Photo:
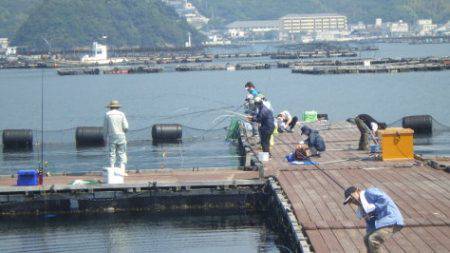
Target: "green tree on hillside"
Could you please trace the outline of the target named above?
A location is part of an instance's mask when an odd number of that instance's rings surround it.
[[[202,38],[200,34],[194,30],[171,9],[158,0],[45,0],[36,7],[27,20],[20,28],[16,34],[13,41],[14,45],[43,49],[48,48],[43,38],[49,41],[52,47],[67,49],[83,46],[87,46],[104,35],[108,36],[108,44],[117,47],[129,47],[134,46],[145,47],[168,46],[182,46],[187,39],[187,32],[193,34],[194,43],[199,42]]]

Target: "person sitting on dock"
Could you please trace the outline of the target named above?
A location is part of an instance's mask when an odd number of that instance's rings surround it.
[[[403,217],[399,209],[392,199],[384,192],[376,188],[369,188],[362,190],[354,186],[345,189],[344,196],[345,199],[343,203],[344,205],[349,204],[354,205],[357,209],[356,214],[359,219],[365,218],[366,224],[366,234],[364,238],[364,242],[368,252],[371,253],[380,252],[381,246],[384,242],[402,229],[404,225]]]
[[[109,146],[109,153],[110,167],[113,168],[115,167],[116,157],[116,152],[120,159],[120,167],[124,175],[126,175],[125,171],[125,167],[127,163],[127,142],[125,134],[129,127],[128,122],[124,113],[118,110],[121,106],[117,100],[112,100],[107,107],[110,109],[105,115],[104,124],[104,134],[107,135],[107,138]]]
[[[369,150],[369,137],[371,137],[375,142],[376,140],[376,133],[378,129],[382,129],[386,128],[386,124],[382,123],[380,123],[374,119],[374,118],[367,114],[360,114],[355,117],[355,122],[361,134],[359,142],[359,150]]]
[[[248,116],[249,120],[260,123],[259,132],[261,146],[263,152],[268,152],[270,156],[270,139],[275,127],[274,121],[274,117],[272,111],[267,108],[263,103],[262,99],[259,97],[255,97],[255,104],[258,109],[258,113],[254,116]]]
[[[308,161],[311,154],[309,149],[307,145],[305,144],[298,144],[293,152],[287,155],[286,158],[288,162],[299,161]]]
[[[303,126],[301,129],[301,135],[307,135],[307,140],[306,138],[305,142],[308,146],[311,153],[311,156],[316,156],[320,157],[320,152],[322,152],[326,150],[325,142],[324,141],[317,130],[314,130],[307,126]]]
[[[289,111],[284,111],[280,112],[277,117],[278,127],[278,132],[282,133],[282,132],[286,131],[288,132],[292,132],[293,129],[298,121],[298,117],[296,116],[292,117]]]

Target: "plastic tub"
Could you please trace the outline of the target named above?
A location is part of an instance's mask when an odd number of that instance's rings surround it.
[[[267,152],[259,152],[258,155],[259,162],[260,161],[262,162],[269,161],[269,153]]]

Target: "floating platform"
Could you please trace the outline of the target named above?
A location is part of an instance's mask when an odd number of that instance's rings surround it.
[[[357,57],[358,53],[354,51],[344,50],[318,50],[314,51],[289,51],[277,53],[272,54],[270,57],[272,59],[278,59],[276,60],[285,59],[300,59],[321,58],[346,57]]]
[[[100,74],[100,70],[97,68],[87,68],[83,69],[61,69],[57,70],[58,75],[62,76],[69,75],[96,75]]]
[[[45,177],[43,186],[15,187],[16,178],[9,176],[0,176],[0,214],[6,215],[70,212],[112,212],[124,210],[145,210],[149,212],[188,212],[193,209],[202,212],[212,209],[220,211],[235,210],[273,210],[272,214],[282,226],[294,252],[365,252],[363,237],[365,233],[365,223],[356,218],[355,211],[349,206],[343,206],[343,187],[354,185],[364,188],[375,186],[388,193],[398,205],[405,219],[406,227],[382,246],[389,252],[450,252],[450,175],[444,161],[431,166],[432,162],[419,158],[407,161],[381,161],[368,159],[370,153],[357,150],[359,134],[356,126],[347,122],[330,123],[325,120],[308,124],[320,132],[327,145],[327,151],[319,158],[314,158],[319,167],[308,165],[293,165],[286,162],[284,157],[292,151],[300,139],[297,126],[292,133],[283,133],[276,136],[272,152],[273,158],[267,162],[259,162],[256,155],[259,149],[258,139],[250,135],[242,127],[239,140],[244,157],[242,161],[248,171],[229,168],[178,170],[165,169],[149,171],[130,171],[123,185],[96,184],[90,185],[69,185],[76,179],[102,181],[101,173],[56,175]]]
[[[450,64],[440,63],[409,63],[405,64],[385,64],[381,65],[359,66],[310,66],[304,67],[302,66],[293,68],[291,73],[320,75],[321,74],[347,74],[370,73],[399,73],[406,72],[429,71],[437,71],[450,70]]]

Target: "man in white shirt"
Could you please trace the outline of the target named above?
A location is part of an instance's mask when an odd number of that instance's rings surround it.
[[[108,106],[107,106],[110,110],[106,113],[104,121],[104,134],[109,144],[109,156],[111,169],[115,167],[116,157],[116,152],[120,159],[120,167],[125,174],[125,167],[127,163],[127,156],[126,152],[127,148],[127,143],[125,134],[127,131],[129,126],[126,118],[124,113],[118,110],[121,106],[117,100],[112,100]]]

